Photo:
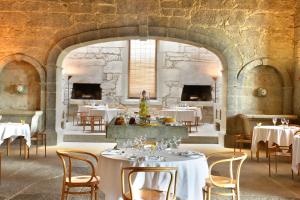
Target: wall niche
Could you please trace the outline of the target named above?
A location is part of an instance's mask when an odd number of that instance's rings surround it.
[[[241,105],[243,113],[250,114],[283,114],[283,101],[282,97],[283,89],[283,81],[281,76],[277,70],[274,67],[266,65],[260,65],[248,71],[243,80],[241,91]],[[257,93],[261,90],[267,91],[264,96]]]
[[[4,67],[0,73],[0,110],[41,110],[41,83],[39,74],[35,68],[30,64],[26,62],[22,61],[12,61],[4,66]],[[25,87],[24,93],[17,91],[17,85],[21,85]]]

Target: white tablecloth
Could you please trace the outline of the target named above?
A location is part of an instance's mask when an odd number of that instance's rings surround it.
[[[104,106],[79,106],[78,112],[86,112],[90,115],[95,116],[101,116],[103,117],[105,121],[109,122],[121,112],[123,110],[116,108],[107,108]]]
[[[30,147],[31,143],[31,138],[30,127],[28,124],[14,123],[0,123],[0,146],[4,141],[5,139],[10,138],[13,140],[20,136],[24,136],[27,146]]]
[[[253,130],[252,143],[251,150],[256,152],[257,148],[257,143],[261,141],[268,142],[269,147],[271,147],[273,143],[275,143],[281,146],[288,146],[292,144],[293,142],[294,133],[299,130],[300,130],[300,128],[296,127],[292,127],[274,126],[255,126]]]
[[[121,199],[122,194],[121,189],[121,170],[123,167],[134,166],[163,167],[178,167],[177,184],[177,188],[176,195],[178,200],[199,200],[203,199],[202,192],[202,188],[205,184],[205,180],[208,176],[208,166],[207,161],[205,155],[197,158],[190,158],[173,154],[171,154],[164,152],[159,153],[166,158],[166,161],[151,161],[145,162],[129,161],[125,158],[132,154],[130,153],[126,154],[109,156],[107,155],[101,155],[99,161],[99,168],[97,173],[101,178],[100,184],[100,188],[105,194],[105,200],[116,200]],[[140,188],[145,185],[149,186],[150,185],[158,190],[163,188],[157,188],[157,182],[160,186],[165,185],[166,181],[164,174],[160,174],[158,177],[156,176],[154,181],[144,174],[140,173],[139,175],[135,177],[134,183],[134,187]]]
[[[176,118],[177,121],[189,121],[193,122],[195,121],[195,117],[199,117],[201,121],[202,117],[202,114],[201,109],[164,109],[160,111],[160,115],[165,116]]]
[[[293,147],[293,151],[292,166],[292,170],[296,173],[298,173],[298,169],[300,162],[300,135],[295,135],[297,136],[294,136],[293,144],[292,149]]]

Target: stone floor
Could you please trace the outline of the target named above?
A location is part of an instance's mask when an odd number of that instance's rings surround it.
[[[18,156],[17,146],[16,145],[14,155],[8,157],[3,154],[2,165],[2,183],[0,187],[0,200],[53,200],[60,199],[60,191],[62,180],[62,168],[54,151],[58,148],[78,148],[90,151],[99,154],[103,149],[112,147],[114,144],[99,143],[95,144],[89,143],[64,143],[58,146],[48,148],[48,155],[46,159],[40,154],[37,158],[32,151],[30,159],[26,160]],[[286,163],[280,163],[278,174],[271,177],[268,176],[268,165],[267,160],[263,159],[258,164],[256,161],[248,159],[242,169],[240,187],[241,185],[241,199],[256,199],[260,200],[265,199],[271,200],[300,199],[300,177],[296,177],[295,180],[291,180],[290,164]],[[226,149],[216,145],[198,145],[184,144],[180,148],[203,152],[207,154],[218,151],[230,151],[233,149]],[[227,198],[213,196],[213,199],[225,199]],[[71,200],[87,199],[89,198],[76,198],[72,197]],[[42,149],[40,151],[42,155]]]

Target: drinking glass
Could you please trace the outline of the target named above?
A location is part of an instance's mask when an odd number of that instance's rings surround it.
[[[274,126],[276,126],[277,120],[277,118],[275,117],[272,119]]]
[[[289,119],[287,119],[285,120],[287,127],[289,124]]]
[[[281,118],[281,124],[284,125],[285,123],[285,118]]]

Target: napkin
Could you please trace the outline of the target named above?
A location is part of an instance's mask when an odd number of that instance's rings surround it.
[[[107,150],[101,153],[103,155],[118,155],[122,154],[122,151],[118,149],[119,150],[113,149],[111,150]]]

